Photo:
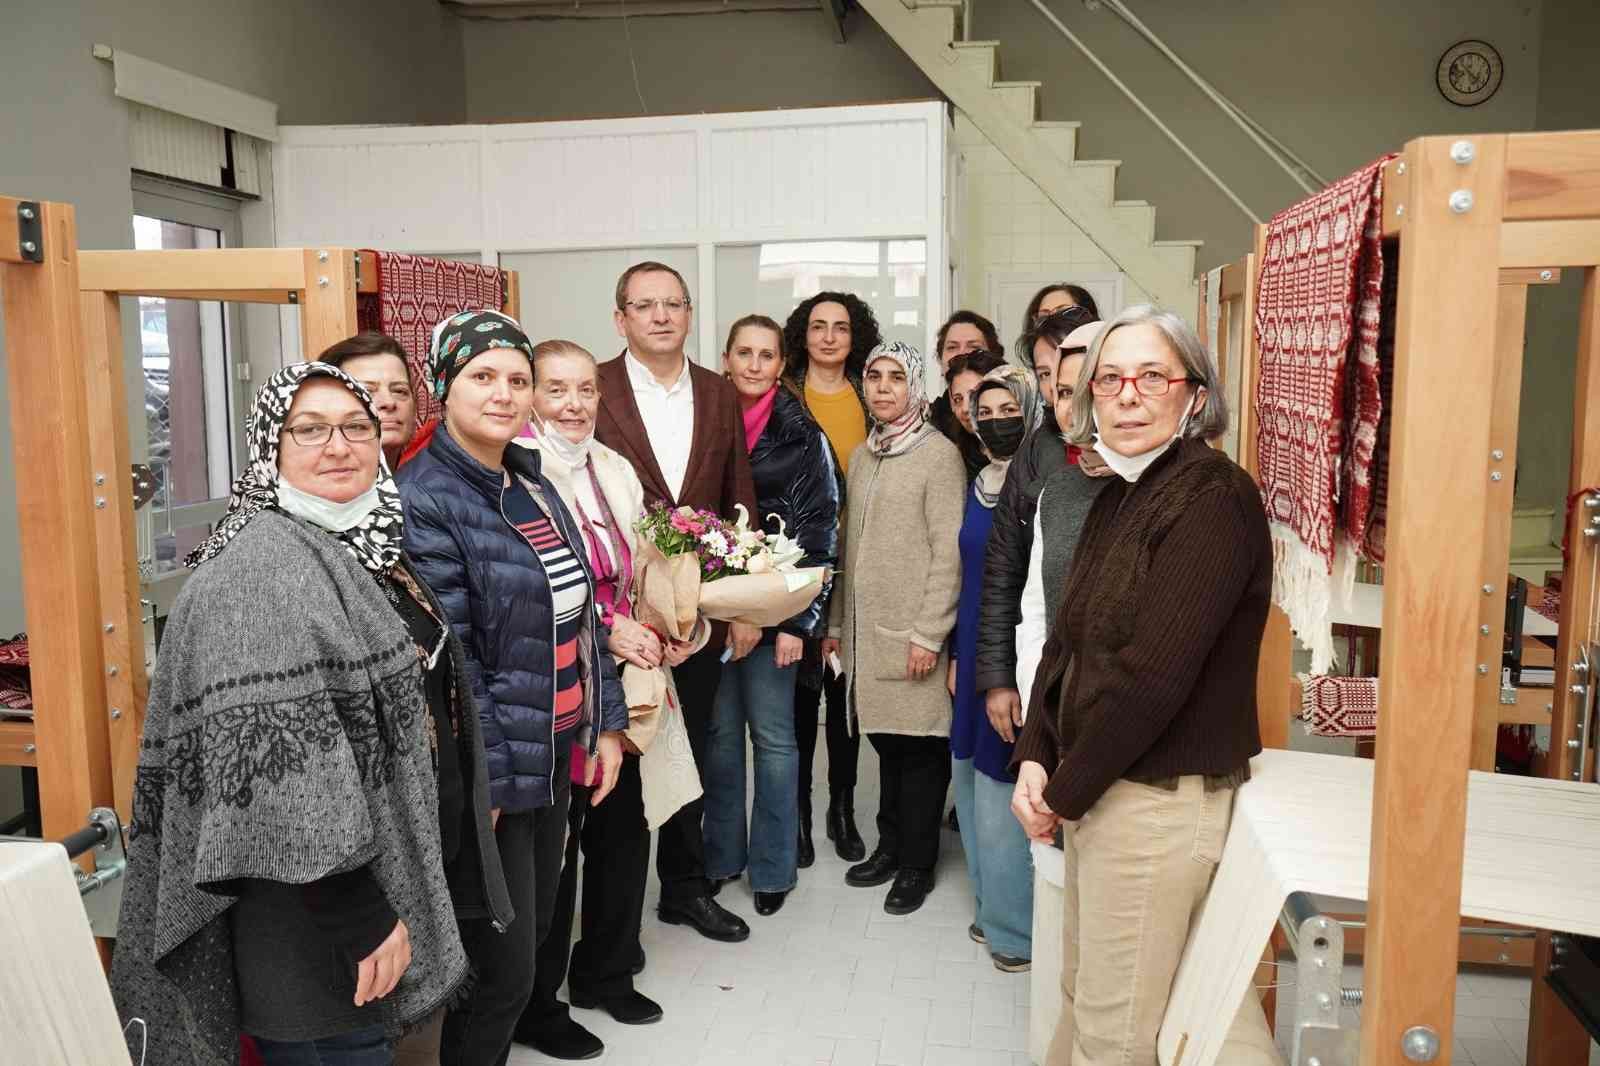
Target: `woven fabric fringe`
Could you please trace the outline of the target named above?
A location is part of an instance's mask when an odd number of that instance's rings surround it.
[[[1351,559],[1368,554],[1375,530],[1381,545],[1383,479],[1374,469],[1383,459],[1383,367],[1379,355],[1385,272],[1381,248],[1382,170],[1386,156],[1274,217],[1268,230],[1254,324],[1260,349],[1258,467],[1264,502],[1274,537],[1274,598],[1287,614],[1299,638],[1313,650],[1313,671],[1323,673],[1334,661],[1328,608],[1333,592],[1335,564],[1346,542]],[[1346,587],[1355,567],[1341,563]]]
[[[1307,731],[1314,735],[1328,737],[1375,737],[1378,706],[1378,680],[1370,677],[1319,676],[1301,673],[1302,695],[1301,717],[1306,723]]]
[[[438,322],[463,311],[485,308],[498,309],[503,306],[506,290],[505,272],[493,267],[407,254],[375,251],[377,266],[377,328],[398,340],[408,354],[419,426],[439,413],[427,367],[432,330]],[[371,304],[365,310],[358,299],[358,322],[368,329]]]

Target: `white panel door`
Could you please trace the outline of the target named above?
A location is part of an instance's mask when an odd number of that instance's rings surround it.
[[[1069,270],[1049,273],[991,271],[988,275],[988,307],[985,313],[995,324],[1000,337],[1009,350],[1026,325],[1022,317],[1033,295],[1046,285],[1061,283],[1075,284],[1087,289],[1094,298],[1102,318],[1108,321],[1123,309],[1125,276],[1121,271],[1107,271],[1102,263],[1091,270],[1079,272]],[[1022,362],[1030,359],[1030,353],[1015,353]]]

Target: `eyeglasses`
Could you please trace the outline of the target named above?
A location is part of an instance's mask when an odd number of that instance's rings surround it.
[[[1137,393],[1148,398],[1160,397],[1168,393],[1172,384],[1196,380],[1189,376],[1167,377],[1162,371],[1146,370],[1135,376],[1124,376],[1109,372],[1096,375],[1091,382],[1091,390],[1096,397],[1114,397],[1121,393],[1126,382],[1132,382]]]
[[[335,429],[339,431],[346,442],[354,444],[371,442],[380,436],[380,425],[375,421],[365,419],[348,422],[337,426],[322,423],[309,422],[287,428],[287,432],[298,445],[309,447],[323,446],[329,442]]]
[[[624,308],[639,317],[649,316],[658,305],[665,309],[669,315],[675,316],[681,314],[691,306],[690,301],[675,299],[644,299],[625,302]]]

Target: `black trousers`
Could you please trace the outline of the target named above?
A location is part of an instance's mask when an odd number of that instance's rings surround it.
[[[557,997],[567,978],[582,999],[611,1000],[633,992],[632,970],[640,950],[640,932],[651,842],[643,811],[639,758],[626,754],[613,792],[597,807],[590,806],[592,788],[573,786],[564,863],[550,927],[537,952],[534,992],[517,1029],[518,1042],[529,1043],[542,1026],[567,1015],[569,1006]],[[581,940],[569,951],[579,888],[580,849],[583,893]]]
[[[461,922],[462,940],[477,980],[468,999],[446,1016],[441,1037],[440,1066],[505,1066],[516,1027],[534,989],[536,950],[551,926],[558,889],[571,790],[570,779],[570,741],[560,741],[553,772],[554,804],[540,809],[501,812],[495,835],[515,917],[502,933],[487,919]]]
[[[856,787],[860,736],[848,728],[846,702],[846,682],[843,676],[835,676],[824,666],[823,688],[814,689],[802,684],[795,688],[795,717],[799,754],[799,798],[801,811],[809,811],[813,774],[813,766],[818,736],[818,710],[826,699],[826,721],[825,725],[830,803]]]
[[[687,804],[659,828],[656,861],[663,906],[681,905],[710,893],[706,878],[702,821],[704,806],[702,798]],[[709,723],[715,705],[722,672],[723,645],[714,640],[703,649],[672,670],[681,705],[692,753],[698,766],[706,767]]]
[[[897,857],[902,868],[931,871],[937,865],[945,799],[951,775],[949,738],[938,736],[928,737],[873,733],[868,736],[879,757],[880,803],[876,821],[879,832],[879,847]]]

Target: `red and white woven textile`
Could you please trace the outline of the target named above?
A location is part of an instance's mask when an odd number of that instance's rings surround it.
[[[1261,265],[1255,321],[1261,375],[1255,401],[1259,422],[1258,471],[1274,544],[1274,597],[1312,654],[1312,671],[1324,674],[1334,662],[1329,606],[1337,560],[1343,586],[1353,582],[1355,557],[1366,548],[1374,510],[1374,458],[1379,454],[1383,374],[1378,356],[1384,275],[1381,239],[1383,158],[1275,216],[1270,223]]]
[[[1316,676],[1301,673],[1302,695],[1301,716],[1310,734],[1328,737],[1371,737],[1375,735],[1378,697],[1378,679],[1370,677]]]
[[[358,322],[363,329],[376,328],[398,340],[407,351],[419,425],[438,413],[427,366],[432,330],[437,323],[461,311],[502,308],[506,290],[505,272],[497,268],[423,256],[376,251],[378,291],[375,300],[358,299]],[[376,321],[372,316],[376,302]]]

